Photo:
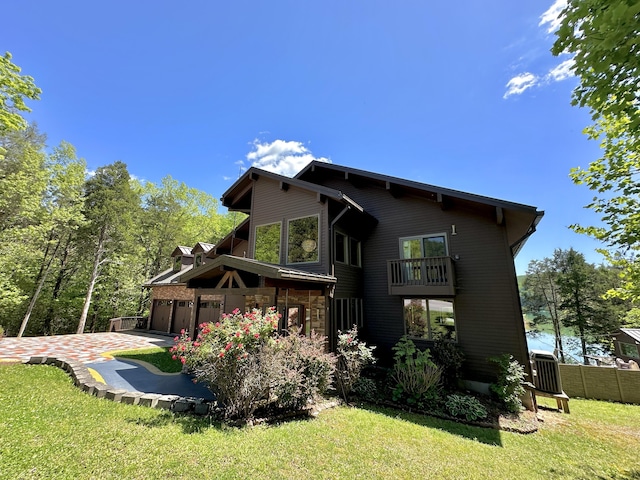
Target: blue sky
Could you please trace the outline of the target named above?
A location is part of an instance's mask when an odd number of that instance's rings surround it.
[[[457,1],[302,1],[169,2],[161,0],[92,2],[23,0],[4,4],[0,52],[9,51],[24,73],[33,76],[43,92],[28,118],[37,122],[52,148],[63,139],[73,144],[92,170],[121,159],[135,177],[156,182],[167,174],[218,198],[243,170],[254,164],[280,173],[293,174],[312,158],[534,206],[547,212],[537,231],[515,260],[518,272],[523,274],[530,260],[550,256],[555,248],[577,248],[593,263],[600,263],[596,242],[566,228],[573,223],[593,224],[598,218],[583,207],[594,196],[586,188],[573,185],[568,176],[571,167],[584,166],[599,156],[598,145],[580,133],[591,122],[587,111],[569,105],[571,92],[578,82],[570,74],[570,58],[551,56],[553,21],[562,2]]]

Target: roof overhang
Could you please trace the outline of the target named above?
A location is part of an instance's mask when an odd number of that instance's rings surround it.
[[[241,271],[268,278],[280,280],[298,281],[310,283],[315,283],[327,285],[337,283],[337,278],[331,275],[325,274],[319,274],[266,263],[247,258],[228,255],[221,255],[207,264],[187,272],[180,276],[180,281],[185,283],[189,286],[199,280],[209,280],[223,276],[226,271],[233,270]]]

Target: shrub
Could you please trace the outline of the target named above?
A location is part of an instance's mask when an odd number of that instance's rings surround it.
[[[175,358],[179,358],[195,375],[198,381],[204,381],[215,395],[224,412],[224,417],[250,421],[258,408],[282,408],[290,410],[301,409],[330,386],[335,360],[333,356],[325,352],[325,338],[314,334],[308,339],[294,333],[283,338],[277,334],[279,315],[272,306],[264,315],[259,309],[243,314],[236,310],[231,314],[223,314],[219,322],[199,325],[201,330],[196,340],[192,341],[185,333],[175,339],[177,343],[171,350]]]
[[[3,329],[2,325],[0,325],[0,337],[1,339],[4,335],[4,327]]]
[[[508,412],[516,413],[520,411],[522,407],[521,396],[526,392],[522,384],[526,375],[523,366],[509,354],[504,354],[497,357],[493,357],[488,359],[498,365],[498,375],[496,383],[491,384],[490,389]]]
[[[269,347],[267,351],[273,351],[274,355],[272,359],[275,377],[270,395],[269,402],[277,408],[292,410],[298,410],[305,407],[308,403],[326,392],[331,385],[336,361],[335,357],[325,351],[326,337],[317,334],[312,332],[310,337],[301,336],[299,329],[285,337],[279,338],[279,343],[274,347]]]
[[[429,349],[422,351],[417,348],[412,340],[410,340],[405,334],[393,348],[395,352],[394,357],[395,362],[392,375],[396,383],[393,393],[393,399],[396,401],[405,396],[409,404],[414,404],[420,401],[423,396],[431,389],[438,385],[441,375],[441,370],[431,359]]]
[[[487,418],[488,413],[485,407],[475,397],[468,395],[461,395],[454,394],[447,396],[445,403],[445,407],[450,414],[455,417],[463,417],[470,421]]]
[[[336,386],[346,401],[348,401],[348,396],[360,378],[362,370],[366,365],[374,363],[375,359],[373,355],[373,351],[376,347],[369,347],[357,338],[357,326],[354,325],[352,329],[346,332],[338,332],[337,351],[337,365],[335,377],[336,381]]]
[[[442,337],[435,340],[432,350],[433,360],[442,370],[442,374],[441,378],[444,387],[449,390],[455,390],[459,385],[461,377],[461,371],[464,360],[464,355],[458,344],[448,338]]]
[[[360,399],[367,401],[373,401],[378,399],[379,395],[378,388],[376,382],[372,379],[364,377],[360,377],[355,383],[353,387],[353,390]]]

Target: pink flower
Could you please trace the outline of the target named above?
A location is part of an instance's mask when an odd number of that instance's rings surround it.
[[[175,354],[173,355],[172,356],[172,360],[177,360],[177,356]]]
[[[226,352],[227,351],[231,349],[233,345],[230,341],[225,347]]]
[[[218,358],[223,358],[225,354],[225,352],[223,351],[221,351],[218,356],[220,357]]]
[[[239,308],[237,308],[233,310],[232,313],[234,315],[235,315],[239,313],[240,313],[240,312]]]
[[[255,333],[254,336],[256,339],[260,337],[260,334],[259,333]]]
[[[186,359],[185,357],[181,357],[180,359],[182,364],[185,364],[186,363]]]
[[[180,333],[182,334],[180,335],[184,335],[185,333],[185,329],[181,329]]]
[[[179,341],[179,337],[177,336],[174,338],[174,342],[178,342]]]
[[[196,341],[196,342],[193,343],[194,348],[195,347],[199,347],[201,344],[201,343]]]

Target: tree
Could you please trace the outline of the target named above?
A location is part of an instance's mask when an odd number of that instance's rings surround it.
[[[42,245],[37,251],[42,253],[42,258],[37,276],[35,278],[35,287],[17,336],[22,337],[54,261],[64,244],[83,223],[82,208],[82,192],[86,167],[84,160],[77,159],[74,147],[66,142],[62,142],[59,147],[55,148],[47,163],[46,168],[49,177],[45,194],[42,201],[43,217],[39,223],[49,231]]]
[[[78,324],[77,333],[83,333],[85,328],[94,289],[106,263],[122,261],[122,257],[117,259],[118,253],[122,253],[121,247],[126,244],[127,237],[134,231],[133,221],[138,211],[140,202],[139,198],[131,187],[129,174],[125,164],[119,161],[110,165],[98,168],[94,176],[88,179],[85,186],[84,205],[83,212],[88,224],[81,230],[81,241],[87,246],[92,258],[89,275],[89,280],[83,307]]]
[[[634,300],[640,299],[640,263],[637,258],[640,247],[640,187],[638,177],[640,170],[640,60],[640,2],[636,0],[570,0],[564,11],[552,51],[554,55],[574,54],[574,70],[580,81],[573,93],[573,104],[588,108],[595,123],[584,131],[590,138],[601,142],[603,156],[584,169],[579,168],[572,170],[571,177],[576,184],[584,184],[599,194],[588,207],[599,213],[606,228],[576,225],[572,226],[576,231],[590,235],[606,244],[602,252],[620,270],[623,282],[619,288],[608,293]]]
[[[523,307],[526,312],[532,314],[534,324],[552,322],[555,340],[555,349],[558,353],[562,362],[565,363],[565,356],[562,335],[562,323],[559,308],[561,302],[559,289],[557,284],[558,274],[557,266],[553,258],[545,258],[541,260],[534,260],[529,263],[523,288]]]
[[[606,282],[608,270],[604,267],[598,268],[586,262],[584,255],[572,249],[566,251],[557,250],[553,257],[559,271],[557,282],[562,301],[558,308],[563,314],[562,321],[564,325],[574,328],[580,339],[582,352],[585,364],[589,364],[587,357],[588,353],[587,342],[592,343],[598,341],[600,337],[614,331],[620,323],[620,317],[612,302],[603,297],[608,287]]]
[[[25,104],[25,99],[35,100],[39,98],[41,91],[35,84],[32,77],[24,75],[20,75],[21,69],[12,62],[12,55],[7,51],[4,56],[0,56],[0,135],[12,130],[24,130],[27,126],[27,121],[17,112],[24,111],[31,111]],[[2,158],[2,152],[0,149],[0,158]]]

